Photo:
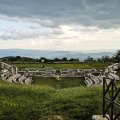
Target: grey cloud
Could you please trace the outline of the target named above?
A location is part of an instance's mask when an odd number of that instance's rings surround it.
[[[39,25],[35,24],[31,25],[30,27],[22,29],[16,29],[12,27],[9,27],[4,29],[2,34],[0,35],[0,39],[5,40],[11,40],[9,39],[16,40],[29,39],[34,38],[38,38],[40,37],[48,39],[49,38],[55,38],[57,34],[58,35],[64,34],[63,33],[63,32],[60,28],[56,28],[50,29],[48,32],[45,28],[45,30],[41,29],[41,27]]]
[[[0,34],[0,39],[5,40],[13,39],[14,40],[28,39],[31,38],[38,38],[40,36],[40,32],[36,31],[32,31],[28,29],[23,30],[19,30],[12,28],[7,28],[3,31],[5,32],[1,35]]]
[[[53,29],[52,34],[55,35],[61,35],[65,33],[60,29],[62,28],[57,28],[59,29]]]
[[[27,26],[31,29],[40,29],[42,27],[38,24],[32,24],[29,26]]]
[[[21,19],[25,19],[33,21],[38,23],[45,27],[59,27],[59,25],[64,24],[79,24],[87,26],[93,25],[98,26],[103,28],[120,27],[120,10],[119,5],[120,7],[120,1],[118,0],[0,0],[0,13],[1,15],[5,15],[11,18],[12,17],[17,17]]]

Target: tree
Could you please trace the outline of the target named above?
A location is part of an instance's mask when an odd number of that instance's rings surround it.
[[[68,60],[70,61],[68,62],[79,62],[79,59],[74,58],[72,58]]]
[[[60,62],[62,60],[58,58],[54,58],[54,60],[52,61],[56,62]]]
[[[106,55],[107,56],[102,56],[101,61],[104,62],[111,62],[111,58],[110,57]]]
[[[63,56],[62,61],[67,62],[68,60],[65,56],[64,58]]]
[[[42,62],[47,62],[49,60],[47,58],[43,57],[42,56],[39,60]]]
[[[86,62],[94,62],[94,59],[92,57],[88,56],[87,59],[83,60]]]
[[[116,62],[120,62],[120,50],[118,50],[114,56],[114,61]]]
[[[21,60],[21,56],[17,56],[15,57],[16,61]]]

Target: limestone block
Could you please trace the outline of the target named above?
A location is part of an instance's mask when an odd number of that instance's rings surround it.
[[[101,115],[93,115],[92,118],[92,120],[109,120],[107,118],[103,118],[103,116]]]
[[[27,78],[23,75],[17,80],[21,83],[24,84],[24,80]]]
[[[32,81],[32,77],[28,77],[25,81],[25,85],[26,83],[27,85],[32,83],[33,79]]]
[[[119,80],[119,76],[113,73],[109,73],[108,76],[108,78],[112,79]]]
[[[87,86],[91,86],[94,85],[93,80],[92,82],[91,78],[87,77],[85,77],[85,80],[87,84]]]
[[[94,79],[95,85],[99,85],[100,81],[99,81],[98,77],[95,77]]]
[[[14,74],[13,81],[13,82],[17,83],[19,78],[22,76],[20,74],[16,74],[15,76]]]
[[[11,76],[6,80],[9,82],[13,82],[13,78],[14,76],[15,75]]]

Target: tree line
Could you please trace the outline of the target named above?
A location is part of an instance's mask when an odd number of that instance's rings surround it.
[[[38,63],[44,62],[49,63],[57,62],[55,63],[59,62],[57,63],[63,62],[67,62],[65,63],[70,62],[76,62],[76,63],[80,62],[79,59],[73,58],[67,59],[69,58],[64,57],[60,59],[60,58],[49,59],[44,57],[40,57],[38,60],[38,58],[34,59],[36,58],[32,58],[17,56],[7,56],[9,57],[5,57],[1,58],[1,61],[15,62],[19,62],[17,63],[22,62],[20,63],[25,62]]]
[[[120,62],[120,50],[118,50],[115,54],[114,53],[112,57],[105,55],[107,56],[102,56],[101,58],[95,59],[91,57],[87,56],[89,57],[83,61],[86,62],[97,62],[95,61],[100,62],[116,62],[116,63]]]
[[[29,62],[34,63],[39,63],[43,62],[50,63],[77,63],[81,62],[80,60],[76,58],[72,58],[68,59],[69,58],[64,57],[60,59],[60,58],[49,59],[44,57],[40,57],[39,59],[37,58],[21,57],[22,56],[10,56],[6,57],[0,58],[1,61],[14,62],[18,63],[22,62],[20,63],[26,62],[31,63]],[[111,57],[110,57],[106,55],[107,56],[102,56],[101,58],[95,59],[89,56],[83,61],[86,62],[120,62],[120,50],[119,50]]]

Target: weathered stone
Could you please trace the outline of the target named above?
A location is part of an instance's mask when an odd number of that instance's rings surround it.
[[[92,118],[92,120],[109,120],[107,118],[103,118],[103,115],[93,115]]]
[[[27,84],[27,85],[32,83],[32,77],[27,77],[29,78],[25,79],[25,84]]]
[[[20,81],[18,79],[22,76],[20,74],[16,74],[15,76],[14,74],[13,81],[14,82],[16,83]]]
[[[10,76],[7,80],[9,82],[13,82],[14,75]]]
[[[119,80],[119,76],[113,73],[109,73],[108,76],[108,78],[112,79]]]
[[[1,66],[2,70],[1,71],[1,75],[2,79],[10,82],[14,82],[17,83],[18,82],[24,84],[24,81],[27,79],[26,83],[31,83],[32,82],[32,78],[29,79],[29,81],[28,81],[28,77],[25,77],[29,75],[28,74],[24,75],[18,74],[18,70],[16,66],[13,66],[6,63],[1,62]]]
[[[24,84],[24,82],[26,78],[23,74],[18,80],[21,84]]]

